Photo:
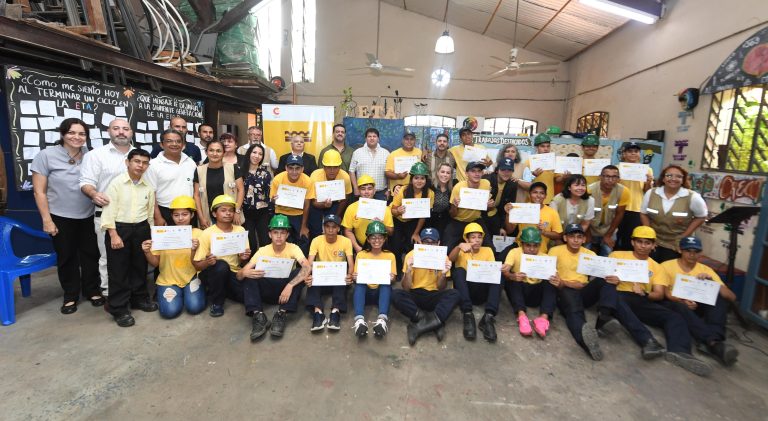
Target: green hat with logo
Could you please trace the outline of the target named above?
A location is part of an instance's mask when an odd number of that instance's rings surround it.
[[[529,243],[540,244],[542,240],[541,235],[538,229],[534,227],[527,227],[522,230],[522,232],[519,237],[519,240],[523,243]]]
[[[377,234],[387,235],[387,233],[385,225],[380,221],[371,221],[367,227],[366,232],[366,236]]]
[[[268,225],[269,230],[276,229],[285,229],[287,230],[291,228],[289,220],[287,216],[278,214],[272,217]]]
[[[546,134],[550,135],[554,135],[559,136],[561,133],[561,128],[553,125],[554,126],[549,126],[546,132]]]
[[[599,139],[596,135],[592,134],[588,134],[582,139],[581,146],[599,146],[600,144]]]
[[[541,134],[537,134],[534,138],[534,146],[537,146],[544,143],[551,143],[551,139],[550,136],[544,133],[539,133]]]
[[[428,176],[429,172],[427,167],[425,163],[421,162],[417,162],[412,165],[412,166],[410,170],[410,175],[424,176]]]

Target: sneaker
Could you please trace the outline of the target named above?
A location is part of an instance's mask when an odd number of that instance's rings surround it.
[[[667,361],[680,367],[690,372],[699,376],[706,377],[711,374],[711,367],[706,363],[696,358],[692,355],[688,353],[678,352],[667,352],[665,356]]]
[[[253,314],[252,325],[252,331],[250,335],[251,341],[255,341],[261,337],[265,334],[269,326],[269,322],[266,316],[263,312],[256,312]]]
[[[719,362],[725,366],[732,366],[737,360],[739,353],[737,349],[728,343],[721,341],[715,341],[712,345],[698,344],[697,349],[704,354],[716,358]]]
[[[219,317],[223,315],[224,313],[224,309],[223,305],[211,304],[210,308],[209,309],[209,315],[212,317]]]
[[[282,337],[284,332],[287,319],[287,313],[284,311],[276,311],[273,317],[270,331],[270,335],[277,337]]]
[[[497,340],[497,336],[495,328],[495,319],[493,315],[489,313],[485,313],[483,317],[480,320],[478,327],[483,333],[483,337],[489,342],[494,342]]]
[[[523,336],[532,336],[532,330],[531,326],[530,321],[526,314],[521,314],[523,315],[518,316],[517,320],[520,334]]]
[[[360,337],[366,336],[368,332],[368,328],[367,324],[363,318],[359,318],[357,319],[356,319],[352,328],[353,328],[355,336]]]
[[[650,338],[642,348],[641,354],[643,359],[648,360],[660,357],[664,354],[665,348],[654,338]]]
[[[327,329],[336,331],[340,330],[340,312],[338,311],[334,311],[336,312],[331,312],[328,321],[326,325]]]
[[[310,331],[313,332],[318,332],[324,329],[324,328],[326,324],[326,319],[323,313],[319,312],[314,312],[313,315],[313,322]]]
[[[376,322],[375,322],[373,327],[374,335],[378,337],[382,337],[386,335],[388,331],[387,321],[384,317],[379,317]]]
[[[603,354],[600,348],[599,343],[598,335],[596,330],[587,324],[586,323],[582,325],[581,332],[583,341],[586,348],[592,359],[596,361],[599,361],[603,359]]]
[[[607,319],[609,320],[604,320],[598,319],[595,327],[600,337],[608,337],[612,336],[617,333],[621,329],[621,325],[618,320],[614,318]]]
[[[534,326],[534,331],[538,334],[540,338],[544,338],[546,335],[549,328],[550,324],[549,320],[545,319],[546,318],[540,316],[533,320]]]
[[[474,340],[476,337],[476,324],[474,316],[472,312],[468,312],[463,314],[463,334],[466,340]]]

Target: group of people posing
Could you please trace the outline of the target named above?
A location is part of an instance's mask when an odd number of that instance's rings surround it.
[[[671,164],[656,179],[648,166],[646,180],[622,180],[618,166],[604,165],[598,175],[565,174],[532,166],[530,158],[523,161],[515,145],[506,145],[492,158],[482,145],[475,144],[471,130],[460,129],[461,144],[450,148],[448,135],[437,135],[434,150],[418,150],[414,134],[404,133],[402,147],[390,152],[381,146],[377,129],[367,129],[363,146],[355,149],[346,144],[346,127],[334,125],[332,142],[315,157],[304,151],[304,137],[291,137],[291,152],[280,157],[264,143],[259,127],[248,128],[249,143],[238,148],[235,136],[225,133],[216,140],[212,126],[203,124],[198,129],[204,154],[187,139],[187,123],[177,116],[161,137],[159,148],[151,153],[133,146],[130,123],[119,118],[109,125],[110,144],[88,151],[89,126],[79,119],[65,119],[60,128],[61,142],[38,153],[31,166],[34,193],[45,231],[52,236],[64,295],[61,313],[74,314],[81,296],[96,306],[104,305],[120,327],[134,325],[131,309],[158,311],[165,318],[201,313],[207,306],[211,317],[224,315],[226,298],[242,303],[251,322],[251,340],[285,334],[287,315],[298,311],[303,290],[305,307],[312,316],[311,331],[339,330],[351,288],[354,334],[384,336],[388,332],[390,304],[408,318],[407,339],[412,346],[421,335],[433,332],[442,341],[446,323],[457,306],[461,312],[463,337],[474,341],[480,331],[485,341],[497,341],[495,325],[503,290],[510,302],[521,336],[546,338],[557,307],[575,341],[594,361],[604,358],[598,340],[624,326],[639,347],[643,359],[662,357],[698,375],[708,375],[712,367],[690,353],[695,341],[699,350],[730,366],[737,360],[737,350],[724,341],[727,306],[736,297],[712,269],[698,262],[703,246],[694,233],[708,215],[704,199],[690,188],[686,170]],[[649,282],[638,282],[610,274],[600,277],[579,273],[579,255],[646,261]],[[678,274],[720,283],[719,293],[714,306],[680,298],[671,294]],[[154,250],[151,226],[191,226],[191,248]],[[548,279],[533,278],[520,270],[525,256],[555,256],[556,270]],[[509,215],[516,202],[538,204],[539,223],[511,223]],[[213,254],[217,241],[233,233],[248,236],[243,247],[228,255]],[[344,263],[346,269],[331,286],[314,268],[325,262]],[[627,141],[620,150],[623,163],[641,163],[641,146]],[[435,267],[424,268],[421,248],[446,246]],[[595,159],[601,142],[589,134],[581,140],[583,159]],[[551,138],[539,133],[533,141],[536,154],[550,153]],[[153,301],[146,284],[148,265],[155,267],[156,294]],[[492,247],[493,236],[516,237],[503,251]],[[645,325],[664,329],[667,349],[658,342]],[[479,281],[476,270],[485,262],[500,262],[489,272]],[[585,309],[596,306],[597,322],[587,323]],[[289,261],[290,270],[281,273],[268,263]],[[279,305],[270,321],[264,311],[264,304]],[[377,307],[372,323],[366,320],[366,305]],[[472,310],[475,305],[485,306],[478,323]],[[330,311],[326,313],[323,299],[330,294]],[[529,319],[528,307],[539,308]]]

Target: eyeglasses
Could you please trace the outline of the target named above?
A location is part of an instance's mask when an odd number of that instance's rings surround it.
[[[683,175],[679,174],[665,174],[664,178],[665,177],[667,179],[683,179],[684,177]]]

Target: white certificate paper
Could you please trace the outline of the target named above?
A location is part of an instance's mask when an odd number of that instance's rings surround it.
[[[716,302],[721,286],[719,283],[709,280],[699,279],[695,277],[677,274],[675,279],[675,283],[673,288],[672,295],[679,298],[714,306]]]
[[[304,209],[304,202],[307,190],[303,188],[281,184],[280,184],[276,193],[277,198],[275,204],[281,206],[298,209]]]
[[[313,262],[312,277],[312,286],[342,286],[346,285],[347,266],[347,262],[317,262]]]
[[[288,278],[294,265],[294,259],[290,258],[283,258],[259,256],[256,262],[255,269],[265,271],[264,278],[276,278],[281,279]]]
[[[555,163],[555,173],[561,174],[565,174],[567,172],[571,174],[582,174],[582,157],[557,156]]]
[[[550,153],[538,154],[533,154],[529,156],[530,164],[530,168],[532,172],[538,169],[547,170],[554,170],[556,163],[555,157],[555,153],[551,152]]]
[[[649,269],[647,260],[623,259],[615,259],[615,275],[622,281],[640,283],[649,283]]]
[[[583,175],[588,176],[600,176],[601,172],[604,167],[611,164],[611,159],[584,159]]]
[[[391,260],[363,259],[359,259],[357,262],[357,278],[356,282],[359,284],[382,285],[386,285],[390,284],[391,264]]]
[[[371,220],[379,220],[383,222],[387,205],[386,206],[386,201],[374,199],[360,198],[358,202],[359,203],[356,217]]]
[[[445,270],[447,254],[447,246],[435,246],[419,244],[414,244],[413,263],[413,268],[431,269],[443,271]]]
[[[486,211],[488,202],[490,195],[490,191],[481,189],[465,188],[460,188],[460,199],[459,208]]]
[[[620,180],[645,182],[647,180],[648,170],[648,165],[644,164],[630,163],[625,163],[619,163]]]
[[[500,284],[501,278],[501,270],[502,262],[494,261],[469,260],[467,264],[467,281],[470,282],[481,283]]]
[[[191,249],[192,245],[192,227],[188,225],[184,226],[152,226],[151,228],[152,250],[158,251],[163,250],[186,249]]]
[[[431,215],[430,200],[427,198],[403,198],[402,205],[405,206],[405,211],[402,217],[406,219],[425,218],[429,218]]]
[[[532,278],[544,280],[548,280],[552,276],[556,274],[557,256],[543,256],[524,254],[524,252],[521,256],[520,272],[525,273],[528,278]]]
[[[580,253],[576,273],[600,278],[604,278],[615,274],[615,269],[616,263],[615,259],[599,256],[591,255]]]
[[[214,256],[219,257],[243,253],[246,249],[248,232],[244,231],[243,232],[221,233],[213,233],[211,236],[211,252]]]
[[[394,157],[394,173],[400,174],[405,172],[409,172],[414,164],[420,160],[418,156],[404,156],[400,157]]]
[[[483,148],[475,146],[464,146],[463,160],[467,163],[478,161],[483,161],[487,156],[487,151]]]
[[[508,219],[510,223],[518,223],[538,225],[540,222],[541,205],[534,203],[512,203],[508,215]]]
[[[345,199],[346,195],[344,181],[342,180],[334,180],[330,181],[315,182],[316,202],[323,202],[330,198],[333,201],[337,201]]]
[[[497,253],[500,253],[515,242],[515,237],[507,236],[494,235],[492,241],[494,248]]]

